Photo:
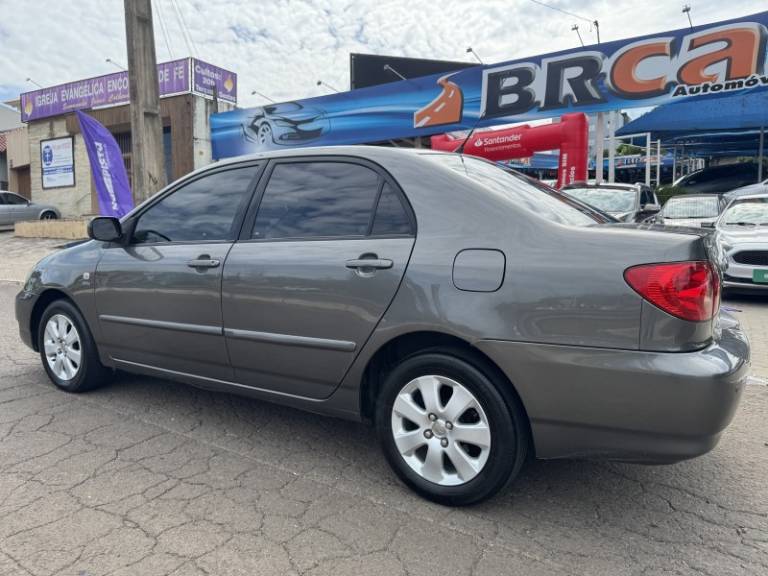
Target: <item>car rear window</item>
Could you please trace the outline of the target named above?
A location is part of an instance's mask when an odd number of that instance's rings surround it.
[[[527,209],[545,219],[562,224],[580,226],[584,226],[608,222],[609,218],[603,216],[589,207],[537,181],[519,174],[510,169],[488,161],[457,154],[425,154],[426,157],[449,168],[459,174],[481,184],[491,191],[519,206]]]
[[[719,213],[720,204],[717,196],[710,197],[700,197],[690,198],[678,197],[670,199],[664,207],[662,213],[662,218],[673,219],[698,218],[715,218]]]

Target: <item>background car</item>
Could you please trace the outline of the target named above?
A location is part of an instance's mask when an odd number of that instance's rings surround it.
[[[594,184],[576,183],[562,187],[562,192],[613,216],[619,220],[626,222],[640,222],[659,212],[661,207],[655,194],[650,187],[640,184],[632,184],[608,183]]]
[[[701,227],[708,223],[714,223],[730,201],[724,195],[714,194],[683,194],[671,197],[664,205],[658,215],[651,219],[654,223],[672,226],[695,227]]]
[[[303,106],[295,102],[287,102],[265,106],[243,126],[243,132],[244,138],[251,142],[258,144],[260,148],[270,149],[277,145],[296,145],[310,141],[320,136],[328,126],[328,121],[321,111]]]
[[[17,222],[28,220],[49,219],[56,219],[61,217],[60,213],[58,209],[51,205],[34,203],[19,195],[12,192],[0,191],[0,228],[6,228],[11,227]]]
[[[714,225],[726,261],[723,286],[728,289],[751,290],[762,290],[768,292],[768,193],[758,195],[742,196],[733,200]]]
[[[721,165],[708,167],[691,173],[680,178],[674,182],[674,186],[682,189],[687,194],[722,193],[757,182],[758,174],[758,164],[754,162],[746,162]]]

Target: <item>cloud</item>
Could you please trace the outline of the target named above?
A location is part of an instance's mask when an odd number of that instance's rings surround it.
[[[239,73],[240,105],[257,105],[261,99],[250,94],[254,89],[279,101],[325,94],[327,88],[315,86],[318,78],[340,89],[349,87],[349,52],[358,52],[471,61],[465,50],[469,45],[488,63],[572,48],[579,42],[570,25],[577,23],[587,44],[596,41],[594,26],[525,0],[439,1],[387,0],[155,0],[155,47],[160,61],[191,55]],[[24,80],[29,77],[46,86],[115,71],[106,58],[126,64],[123,0],[39,0],[32,2],[0,0],[0,45],[0,98],[34,87]],[[606,41],[665,31],[687,25],[680,3],[658,0],[559,0],[549,0],[550,4],[600,22],[601,40]],[[710,0],[695,2],[691,15],[697,25],[765,10],[765,0],[740,0],[736,9],[733,3]],[[180,8],[193,41],[188,48],[174,3]],[[167,46],[157,13],[168,31],[169,41]]]

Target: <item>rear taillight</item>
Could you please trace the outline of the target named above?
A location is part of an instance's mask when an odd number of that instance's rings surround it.
[[[711,319],[719,309],[720,295],[720,282],[718,274],[711,263],[707,261],[679,262],[639,265],[627,269],[624,273],[625,281],[645,299],[667,313],[687,321],[705,321]]]

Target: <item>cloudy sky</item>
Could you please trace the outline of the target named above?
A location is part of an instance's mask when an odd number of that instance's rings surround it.
[[[549,4],[583,17],[585,21],[544,7],[530,0],[154,0],[156,48],[159,61],[191,55],[239,73],[240,105],[258,104],[264,101],[250,94],[254,89],[279,101],[325,94],[328,88],[316,86],[318,78],[342,90],[349,86],[349,52],[357,52],[472,61],[465,47],[472,46],[486,64],[578,46],[578,38],[570,27],[577,23],[586,44],[596,41],[595,31],[587,20],[598,18],[603,42],[678,28],[688,25],[678,0],[544,0]],[[0,0],[0,101],[17,97],[20,92],[36,88],[26,78],[47,86],[115,71],[107,58],[126,64],[123,0]],[[760,12],[768,7],[766,0],[689,0],[694,25]],[[190,40],[185,40],[182,24],[188,29]],[[159,23],[166,24],[168,43]]]

